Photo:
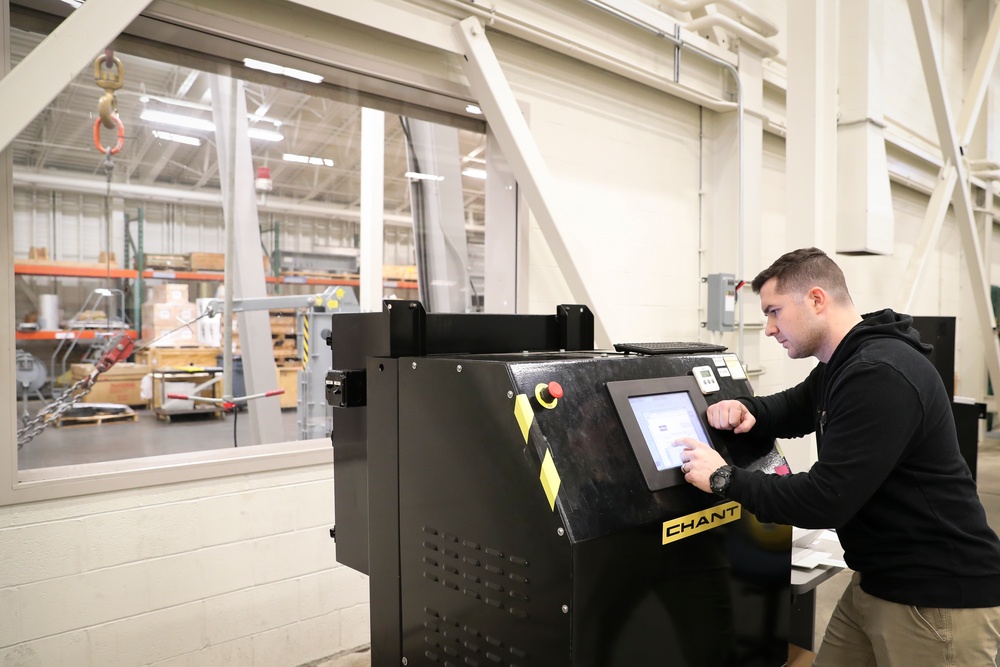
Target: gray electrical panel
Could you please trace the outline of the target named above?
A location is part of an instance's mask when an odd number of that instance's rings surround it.
[[[707,317],[706,328],[711,331],[720,332],[728,332],[733,330],[735,317],[736,291],[736,280],[733,274],[709,274],[706,280],[708,288]]]

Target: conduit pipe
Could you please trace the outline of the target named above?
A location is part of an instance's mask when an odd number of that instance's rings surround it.
[[[737,195],[738,221],[738,241],[737,280],[744,280],[745,229],[744,196],[744,109],[741,79],[737,68],[731,64],[694,46],[680,38],[665,34],[660,29],[630,15],[607,5],[601,0],[582,0],[587,4],[602,10],[634,26],[657,35],[674,45],[678,50],[675,58],[679,58],[679,51],[685,49],[694,54],[718,65],[730,74],[735,84],[738,120],[738,191]],[[744,299],[739,299],[739,312],[737,332],[738,354],[741,360],[744,355]],[[679,72],[675,66],[675,75]]]
[[[112,182],[111,187],[112,196],[123,198],[132,198],[170,203],[180,203],[220,207],[222,203],[222,194],[217,191],[198,191],[174,189],[164,187]],[[47,188],[78,193],[106,195],[108,181],[15,170],[13,178],[14,185]],[[316,203],[307,204],[283,198],[269,196],[265,205],[258,205],[260,211],[289,214],[298,214],[321,217],[336,217],[360,219],[360,211]],[[395,226],[412,227],[412,220],[409,216],[386,213],[385,222]]]
[[[693,32],[697,32],[717,27],[722,29],[747,42],[766,57],[773,58],[779,53],[779,49],[767,39],[757,32],[747,27],[731,17],[721,14],[713,14],[691,20],[683,26]]]
[[[689,13],[701,10],[710,5],[724,6],[734,13],[742,24],[764,37],[774,37],[779,31],[776,25],[739,0],[667,0],[658,4],[677,10]]]
[[[467,0],[440,0],[440,2],[460,9],[466,14],[470,13],[480,18],[489,27],[596,67],[717,112],[732,111],[735,107],[732,102],[726,101],[701,91],[681,85],[676,82],[648,73],[640,68],[610,57],[555,34],[541,30],[512,17],[505,15],[498,10],[489,10],[470,5]],[[662,29],[644,23],[643,28],[661,37],[667,37]],[[601,9],[614,13],[616,9],[602,6]],[[715,58],[712,54],[706,53],[706,57]]]

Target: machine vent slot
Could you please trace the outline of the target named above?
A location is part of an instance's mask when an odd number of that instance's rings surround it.
[[[498,610],[502,610],[520,619],[527,619],[531,617],[528,569],[530,564],[527,558],[513,554],[509,554],[494,546],[484,545],[479,541],[462,537],[424,525],[423,533],[434,538],[423,539],[422,546],[429,552],[422,556],[423,574],[425,578]],[[465,582],[461,585],[455,582],[455,577],[461,578]]]
[[[527,558],[508,553],[494,545],[488,545],[479,540],[464,538],[426,525],[422,530],[422,576],[429,581],[455,591],[463,601],[456,604],[464,605],[473,600],[491,609],[493,613],[504,613],[527,621],[530,617],[531,605]],[[527,652],[495,635],[465,623],[454,616],[425,606],[425,656],[434,664],[464,667],[528,667],[530,658]],[[462,582],[456,585],[456,576]]]
[[[423,654],[435,664],[450,665],[460,664],[469,667],[527,667],[530,663],[527,651],[512,645],[493,635],[484,635],[477,629],[452,618],[441,616],[432,610],[425,608],[428,618],[423,622],[427,632],[423,639],[428,647]]]

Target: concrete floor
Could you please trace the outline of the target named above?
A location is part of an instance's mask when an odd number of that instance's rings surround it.
[[[234,418],[236,423],[235,443],[248,445],[251,441],[249,416],[246,411],[217,418],[210,414],[174,415],[169,422],[158,420],[150,410],[136,408],[137,421],[59,427],[49,427],[19,451],[18,466],[20,470],[132,458],[163,454],[209,450],[234,445]],[[298,440],[297,413],[293,408],[282,410],[281,417],[286,441]],[[33,401],[28,407],[33,415],[42,404]]]

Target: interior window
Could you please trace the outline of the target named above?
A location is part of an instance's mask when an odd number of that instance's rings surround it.
[[[258,61],[246,62],[238,88],[246,104],[245,135],[235,139],[249,143],[257,225],[250,232],[259,251],[266,298],[233,305],[233,311],[262,313],[263,328],[241,330],[238,312],[229,326],[223,322],[227,242],[222,175],[242,164],[220,165],[217,105],[212,104],[213,73],[128,52],[107,51],[88,67],[12,142],[18,467],[28,469],[256,444],[251,401],[277,401],[281,441],[328,437],[332,422],[323,391],[330,350],[322,338],[330,317],[359,309],[360,233],[361,98],[327,94],[324,82],[307,72]],[[422,299],[430,311],[481,311],[484,297],[484,246],[485,134],[467,129],[386,112],[384,139],[384,298]],[[243,352],[249,337],[264,337],[272,351],[279,396],[227,405],[248,392]],[[41,34],[11,29],[13,66],[43,40]],[[118,343],[135,347],[87,386],[89,377]],[[233,353],[229,395],[223,372],[227,328]]]

